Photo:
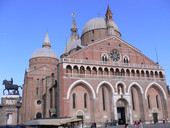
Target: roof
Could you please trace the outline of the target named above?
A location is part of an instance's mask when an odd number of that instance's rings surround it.
[[[76,122],[80,122],[83,120],[76,118],[54,118],[54,119],[52,118],[48,119],[50,118],[46,119],[45,119],[41,118],[43,119],[38,119],[29,121],[25,123],[24,124],[24,125],[29,126],[61,126],[68,123]]]
[[[53,58],[58,59],[58,56],[57,55],[52,49],[48,48],[41,48],[37,49],[32,55],[31,58],[44,57],[49,57]]]
[[[85,25],[82,32],[82,35],[87,32],[91,30],[99,29],[103,28],[106,29],[107,28],[106,21],[104,17],[98,17],[94,18],[88,21]],[[116,24],[113,22],[114,29],[118,31],[119,31],[119,30]]]
[[[46,34],[44,42],[42,46],[43,47],[38,49],[32,54],[31,59],[33,58],[42,57],[48,57],[58,59],[58,57],[56,53],[51,49],[51,46],[48,34],[48,32],[46,32]]]

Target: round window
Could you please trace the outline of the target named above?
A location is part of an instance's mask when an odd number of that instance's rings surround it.
[[[38,99],[37,104],[40,105],[41,103],[40,99],[39,101]]]

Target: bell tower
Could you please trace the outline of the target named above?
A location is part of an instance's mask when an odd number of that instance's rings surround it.
[[[105,14],[106,18],[107,32],[108,35],[114,35],[114,28],[113,23],[114,25],[113,20],[113,15],[109,7],[109,5],[106,12],[106,16]]]

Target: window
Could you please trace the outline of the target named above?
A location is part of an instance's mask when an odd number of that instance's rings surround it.
[[[39,106],[41,104],[41,100],[38,100],[37,103]]]
[[[159,108],[159,102],[158,95],[156,95],[156,100],[157,108]]]
[[[84,97],[84,108],[87,108],[87,94],[85,92]]]
[[[150,95],[147,96],[148,100],[148,108],[150,109],[151,108],[150,103]]]
[[[42,118],[42,115],[39,111],[36,115],[36,119],[38,119]]]
[[[102,60],[103,62],[107,63],[108,59],[108,55],[104,53],[103,55],[102,53]]]
[[[134,99],[134,95],[133,88],[131,88],[131,92],[132,104],[133,110],[135,110],[135,106]]]
[[[76,108],[76,101],[75,103],[76,98],[76,94],[74,92],[72,96],[73,98],[73,108]]]
[[[105,112],[105,100],[104,91],[104,87],[102,87],[102,95],[103,105],[103,109]]]
[[[130,57],[126,56],[124,58],[124,63],[129,63],[129,58]]]
[[[36,90],[36,94],[38,97],[39,93],[39,88],[37,86]]]

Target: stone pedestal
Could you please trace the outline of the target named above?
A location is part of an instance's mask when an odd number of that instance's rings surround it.
[[[3,95],[1,99],[0,110],[0,116],[1,114],[0,123],[1,127],[2,125],[4,126],[8,125],[6,126],[13,125],[17,125],[17,110],[16,105],[19,100],[20,102],[20,96],[18,95]]]

